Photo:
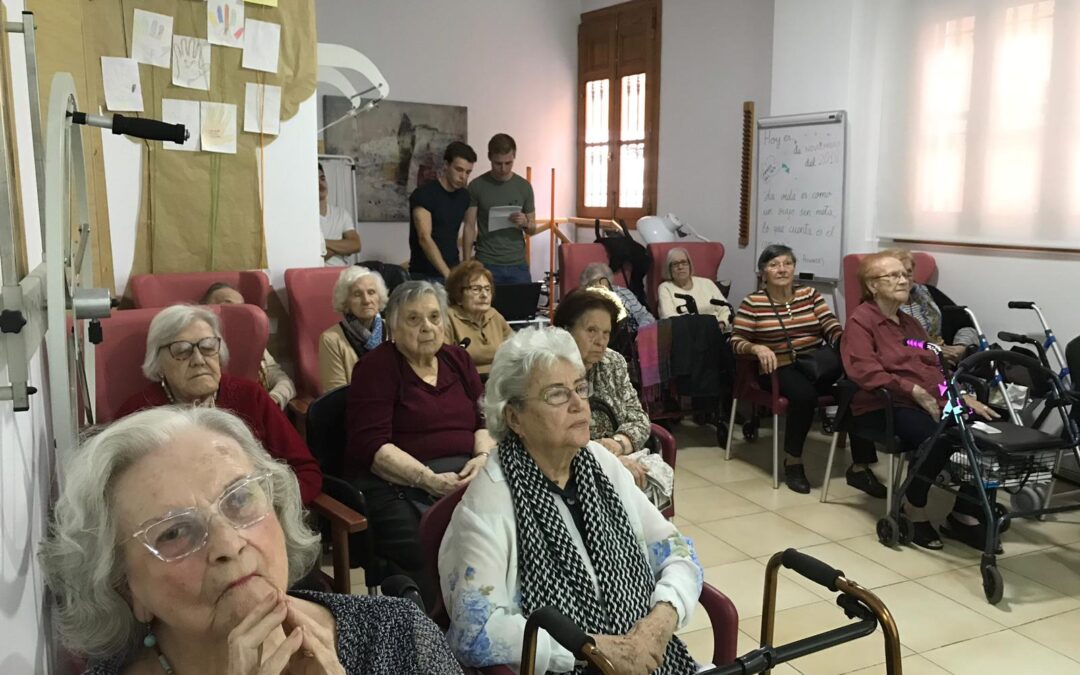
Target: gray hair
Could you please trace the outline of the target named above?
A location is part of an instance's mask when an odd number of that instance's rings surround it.
[[[694,270],[692,258],[686,248],[680,247],[673,247],[667,253],[665,263],[663,270],[663,278],[666,282],[672,280],[671,266],[673,261],[673,257],[678,253],[682,253],[686,258],[689,263],[689,270],[691,275],[693,275]]]
[[[600,278],[606,278],[610,284],[614,284],[614,276],[612,270],[607,264],[600,262],[594,262],[588,264],[581,273],[579,282],[579,286],[586,287],[594,281]]]
[[[57,622],[64,644],[74,651],[94,657],[106,657],[133,647],[143,635],[139,624],[125,598],[125,571],[119,545],[125,533],[117,532],[113,488],[118,477],[142,457],[170,443],[178,434],[193,428],[206,429],[236,441],[254,467],[256,473],[271,473],[274,510],[284,533],[290,584],[308,572],[317,561],[320,551],[319,536],[306,527],[297,478],[286,464],[273,460],[240,418],[220,409],[163,406],[139,412],[111,424],[85,442],[65,468],[62,488],[53,515],[49,536],[42,543],[38,556],[49,586],[57,598]]]
[[[379,308],[381,312],[387,305],[389,292],[381,274],[362,266],[349,266],[342,271],[334,285],[332,296],[333,310],[344,315],[347,310],[348,300],[353,285],[359,280],[369,276],[374,279],[379,300]]]
[[[548,327],[544,328],[530,328],[516,332],[512,337],[500,346],[494,358],[482,401],[488,431],[497,442],[503,440],[509,431],[505,416],[505,408],[518,402],[525,396],[532,373],[538,369],[545,370],[552,368],[561,359],[576,367],[583,376],[586,369],[576,343],[570,333],[560,328]]]
[[[147,345],[142,370],[146,378],[154,382],[160,382],[163,378],[160,362],[161,351],[166,345],[175,340],[177,335],[194,322],[200,320],[208,324],[216,337],[222,338],[219,319],[215,313],[203,307],[186,304],[179,304],[165,308],[155,315],[150,324],[147,336]],[[229,355],[228,348],[223,338],[222,340],[218,359],[223,367],[228,363]]]
[[[425,295],[431,294],[436,297],[440,310],[443,325],[447,324],[448,298],[446,290],[441,284],[418,280],[412,280],[399,284],[391,294],[385,309],[384,319],[389,326],[392,334],[397,326],[397,321],[402,308],[418,300]]]

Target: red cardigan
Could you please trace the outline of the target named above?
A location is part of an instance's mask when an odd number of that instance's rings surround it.
[[[287,462],[297,477],[303,502],[308,505],[322,490],[322,474],[318,464],[305,443],[280,409],[258,383],[222,373],[216,400],[216,406],[238,415],[251,429],[258,440],[274,458]],[[169,405],[169,401],[160,383],[153,383],[144,390],[128,399],[120,409],[117,418],[148,408]]]
[[[444,457],[472,454],[475,442],[475,432],[483,426],[478,404],[483,387],[476,368],[466,351],[455,345],[443,345],[436,354],[439,364],[437,383],[434,387],[422,381],[408,364],[393,343],[384,343],[361,358],[354,368],[348,394],[347,413],[348,440],[344,460],[345,477],[353,478],[370,471],[376,453],[383,444],[392,443],[422,462]]]
[[[907,338],[929,341],[929,337],[919,323],[905,312],[899,312],[899,325],[886,317],[874,302],[864,302],[854,309],[848,319],[840,348],[844,370],[848,378],[860,387],[852,402],[852,413],[857,415],[883,408],[882,400],[871,392],[880,388],[888,389],[896,406],[921,409],[910,394],[916,384],[943,402],[938,385],[945,381],[936,357],[932,352],[906,347],[902,341]]]

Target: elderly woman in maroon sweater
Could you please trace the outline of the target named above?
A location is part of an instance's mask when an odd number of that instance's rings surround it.
[[[348,441],[344,462],[347,474],[366,495],[369,518],[382,555],[398,570],[416,579],[429,606],[438,596],[428,577],[418,539],[420,514],[435,500],[470,482],[478,474],[495,443],[484,427],[478,402],[483,390],[477,370],[465,349],[444,343],[447,318],[447,295],[442,286],[420,280],[400,284],[391,295],[384,314],[393,340],[369,352],[354,368],[347,403]]]
[[[298,479],[303,501],[307,505],[322,491],[322,474],[318,464],[304,442],[276,403],[260,383],[222,373],[222,366],[228,362],[228,349],[221,335],[219,320],[214,313],[204,308],[190,305],[174,305],[159,312],[151,322],[147,337],[147,349],[142,371],[151,384],[144,390],[129,398],[119,409],[118,418],[146,408],[175,404],[223,408],[239,416],[251,429],[259,441],[274,458],[287,462]]]
[[[891,395],[894,405],[894,429],[905,451],[915,450],[933,434],[939,422],[944,399],[938,385],[944,380],[937,358],[932,352],[911,349],[902,343],[906,339],[930,340],[919,322],[899,309],[908,299],[911,282],[902,262],[885,252],[863,258],[858,271],[864,301],[850,315],[840,347],[846,375],[861,388],[852,401],[854,435],[861,428],[881,428],[886,425],[882,401],[873,392],[884,387]],[[913,544],[930,549],[942,549],[942,542],[925,511],[930,486],[947,461],[953,447],[943,436],[934,446],[905,493],[905,511],[914,523]],[[964,501],[960,500],[941,532],[981,549],[983,540],[977,521]],[[997,418],[998,414],[972,397],[965,397],[965,403],[980,416],[989,419]]]

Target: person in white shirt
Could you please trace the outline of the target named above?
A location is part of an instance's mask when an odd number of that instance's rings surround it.
[[[349,264],[346,257],[361,252],[361,240],[349,215],[345,210],[328,204],[328,195],[329,189],[324,169],[320,162],[319,168],[320,224],[322,236],[324,241],[322,255],[326,266],[341,266]]]
[[[686,248],[677,247],[669,250],[664,270],[665,281],[658,288],[659,317],[664,319],[686,314],[698,313],[715,316],[721,327],[726,330],[731,327],[731,311],[723,294],[712,280],[693,275],[693,265]]]
[[[520,665],[526,616],[543,606],[554,606],[588,634],[620,673],[692,674],[698,667],[674,632],[689,622],[703,585],[703,571],[690,541],[654,507],[613,453],[589,439],[591,388],[574,338],[562,328],[530,328],[514,334],[497,352],[485,390],[484,409],[488,431],[499,443],[456,507],[440,548],[438,565],[443,596],[452,624],[446,636],[456,657],[465,666]],[[567,672],[575,669],[575,656],[542,631],[536,649],[536,672]]]

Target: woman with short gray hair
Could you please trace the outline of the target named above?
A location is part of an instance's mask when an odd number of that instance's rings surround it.
[[[40,561],[57,602],[57,624],[65,646],[91,659],[88,675],[203,673],[282,673],[299,659],[319,673],[372,672],[460,672],[437,627],[406,600],[285,590],[319,561],[319,537],[304,524],[298,484],[289,469],[271,458],[240,419],[222,410],[167,407],[140,412],[113,424],[88,440],[68,463],[48,538],[41,544]]]
[[[526,617],[542,606],[555,606],[592,637],[619,673],[691,674],[697,666],[673,631],[689,622],[702,588],[703,573],[691,542],[658,512],[614,455],[589,439],[589,384],[576,342],[564,329],[546,328],[521,330],[501,347],[494,360],[484,403],[488,429],[500,445],[465,493],[444,536],[438,557],[441,586],[451,622],[448,639],[459,660],[466,666],[520,665]],[[541,632],[536,649],[536,672],[567,672],[575,669],[575,655]]]
[[[435,500],[471,482],[483,466],[494,444],[484,426],[478,402],[484,390],[478,372],[467,352],[457,345],[445,344],[446,294],[441,285],[415,280],[398,285],[390,296],[385,315],[394,341],[380,345],[358,361],[350,386],[347,403],[347,444],[343,458],[344,476],[363,490],[380,553],[397,571],[411,576],[419,585],[428,607],[438,596],[428,577],[418,535],[420,516]]]
[[[676,247],[668,251],[664,268],[664,280],[658,288],[658,306],[660,319],[664,319],[689,314],[713,315],[721,327],[726,330],[731,327],[731,311],[726,298],[713,280],[693,275],[693,262],[686,248]]]
[[[614,284],[614,276],[610,267],[603,263],[595,262],[587,265],[580,275],[579,286],[584,288],[603,287],[613,292],[625,310],[636,323],[639,328],[655,323],[656,319],[634,294],[628,288]]]
[[[334,310],[342,315],[343,320],[323,331],[319,340],[319,365],[321,390],[326,392],[349,383],[354,366],[360,358],[389,338],[389,332],[380,313],[386,306],[388,299],[388,291],[382,275],[359,265],[344,268],[333,287],[332,301]]]
[[[260,383],[221,372],[229,354],[216,314],[203,306],[175,305],[160,311],[150,323],[143,372],[150,383],[144,390],[133,395],[118,410],[116,417],[120,418],[143,409],[173,404],[200,407],[227,409],[243,418],[271,455],[288,463],[298,478],[304,503],[309,503],[321,493],[322,477],[320,467],[291,423]]]

